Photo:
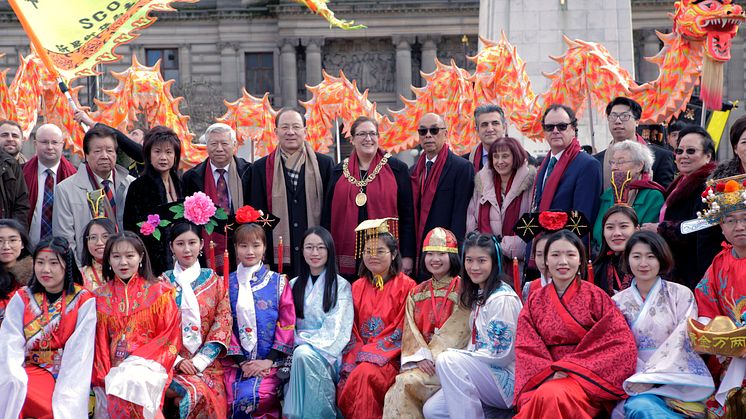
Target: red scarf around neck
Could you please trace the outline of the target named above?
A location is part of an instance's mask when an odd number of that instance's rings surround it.
[[[355,273],[355,242],[356,236],[354,230],[358,223],[358,212],[359,208],[355,203],[355,197],[360,192],[360,188],[350,183],[343,175],[335,185],[331,206],[332,225],[331,230],[337,252],[338,265],[342,273]],[[398,189],[395,177],[389,163],[382,167],[374,180],[366,186],[365,191],[367,202],[373,205],[367,205],[368,219],[376,219],[399,216],[397,203]],[[359,162],[357,155],[354,151],[350,154],[348,168],[350,175],[356,179],[360,180]],[[384,152],[380,148],[370,163],[367,174],[372,172],[384,156]]]
[[[503,210],[502,223],[502,229],[500,233],[501,237],[511,236],[515,235],[513,228],[520,217],[520,213],[521,195],[516,196],[503,211],[504,199],[501,192],[501,179],[499,175],[495,173],[494,180],[494,188],[499,209]],[[494,234],[491,228],[489,215],[492,204],[488,201],[480,205],[479,211],[478,228],[481,233],[488,234]],[[506,197],[513,186],[513,182],[515,178],[515,172],[510,178],[506,187]]]
[[[540,211],[547,211],[551,209],[551,205],[559,183],[565,171],[569,165],[581,151],[580,145],[576,137],[564,151],[545,184],[542,193],[539,208]],[[537,176],[536,185],[543,181],[539,177],[544,175],[551,156],[551,153],[544,160]]]
[[[38,156],[34,156],[23,166],[22,170],[27,183],[28,189],[29,202],[31,210],[28,215],[28,223],[30,224],[37,204],[38,188],[38,169],[39,165]],[[77,170],[68,160],[63,157],[61,157],[55,178],[55,184],[59,184],[63,180],[75,174]]]
[[[424,236],[424,231],[430,209],[432,205],[442,171],[448,156],[449,147],[446,143],[438,154],[435,162],[432,167],[430,176],[426,178],[426,155],[423,153],[420,157],[410,178],[413,192],[415,215],[416,236],[417,254],[419,254]]]
[[[482,167],[481,165],[482,161],[483,149],[483,144],[480,142],[477,146],[474,152],[472,163],[475,169],[475,173],[479,172],[480,171]]]

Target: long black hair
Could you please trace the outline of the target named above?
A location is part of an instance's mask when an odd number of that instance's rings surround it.
[[[336,254],[333,239],[329,231],[317,225],[306,230],[301,243],[304,244],[307,237],[314,234],[320,237],[327,250],[327,260],[325,266],[325,281],[323,299],[323,308],[324,312],[328,312],[337,304],[337,284],[338,270],[336,262]],[[304,311],[305,291],[310,274],[310,266],[303,257],[300,261],[300,271],[292,290],[295,309],[297,318],[304,318]]]
[[[109,261],[113,247],[122,242],[126,242],[133,246],[136,252],[140,254],[142,258],[138,271],[139,275],[149,282],[155,282],[158,280],[153,274],[148,254],[145,246],[140,237],[136,234],[130,231],[125,230],[109,238],[104,253],[104,258],[102,268],[104,278],[107,282],[113,280],[115,276],[114,272]]]
[[[501,262],[499,254],[499,246],[494,236],[472,232],[465,237],[463,254],[464,262],[462,265],[459,303],[465,308],[472,309],[478,305],[483,305],[491,294],[501,286],[506,277],[502,271]],[[485,251],[489,256],[492,263],[492,267],[485,285],[483,292],[479,294],[480,288],[471,279],[468,274],[465,261],[466,255],[469,250],[475,246]]]
[[[11,292],[16,288],[15,285],[16,284],[14,278],[10,275],[2,264],[0,264],[0,299],[4,300],[9,298]]]
[[[59,261],[63,263],[65,272],[63,286],[63,290],[69,293],[74,292],[74,284],[82,285],[83,281],[82,276],[76,264],[73,252],[70,247],[68,241],[62,237],[53,237],[42,240],[36,247],[33,254],[34,265],[39,254],[43,251],[49,251],[53,252]],[[33,273],[28,286],[33,293],[45,292],[46,290],[42,284],[38,280],[34,267]]]

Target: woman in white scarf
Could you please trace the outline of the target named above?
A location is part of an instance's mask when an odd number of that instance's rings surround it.
[[[162,275],[176,288],[176,300],[181,312],[183,348],[178,355],[175,363],[173,378],[166,395],[167,399],[166,410],[178,410],[180,418],[187,418],[207,416],[226,417],[226,394],[223,379],[223,369],[220,362],[216,362],[218,357],[225,354],[230,343],[232,319],[225,281],[210,269],[202,269],[198,260],[203,248],[200,227],[188,222],[180,222],[172,225],[170,247],[175,259],[174,269],[166,272]]]
[[[338,275],[333,238],[329,231],[319,226],[309,228],[304,234],[302,251],[304,259],[300,264],[300,275],[292,280],[291,284],[296,316],[295,347],[289,385],[283,410],[284,417],[289,419],[314,418],[333,418],[337,415],[336,396],[336,386],[341,365],[341,354],[348,342],[351,334],[354,316],[351,287],[345,279]]]

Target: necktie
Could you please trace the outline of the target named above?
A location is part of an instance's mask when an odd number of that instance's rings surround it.
[[[102,180],[102,184],[104,192],[110,204],[113,213],[112,216],[116,217],[117,212],[116,207],[116,202],[114,196],[112,185],[112,182],[108,180]]]
[[[428,180],[431,172],[432,167],[434,164],[434,162],[432,161],[426,161],[426,178],[425,183]]]
[[[227,212],[230,212],[230,205],[228,188],[227,183],[225,177],[226,169],[217,169],[219,176],[217,182],[217,204]]]
[[[545,175],[543,182],[544,185],[551,174],[557,162],[558,161],[556,157],[551,157]]]
[[[44,184],[41,218],[40,241],[52,235],[52,221],[54,197],[54,174],[51,169],[45,169],[46,176]]]

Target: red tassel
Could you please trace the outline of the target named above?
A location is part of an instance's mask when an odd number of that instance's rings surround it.
[[[514,257],[513,260],[513,273],[514,287],[515,291],[518,295],[522,302],[521,296],[522,292],[521,287],[521,280],[519,270],[519,265],[518,261],[516,257]]]
[[[594,283],[594,274],[591,260],[588,260],[587,265],[587,281],[591,283]]]
[[[223,260],[223,276],[225,283],[226,281],[227,284],[230,273],[230,266],[229,253],[227,249],[224,251]]]
[[[208,256],[208,267],[214,271],[216,270],[215,248],[215,243],[211,240],[209,245]]]
[[[279,236],[278,257],[278,273],[282,274],[283,268],[283,240],[282,236]]]

